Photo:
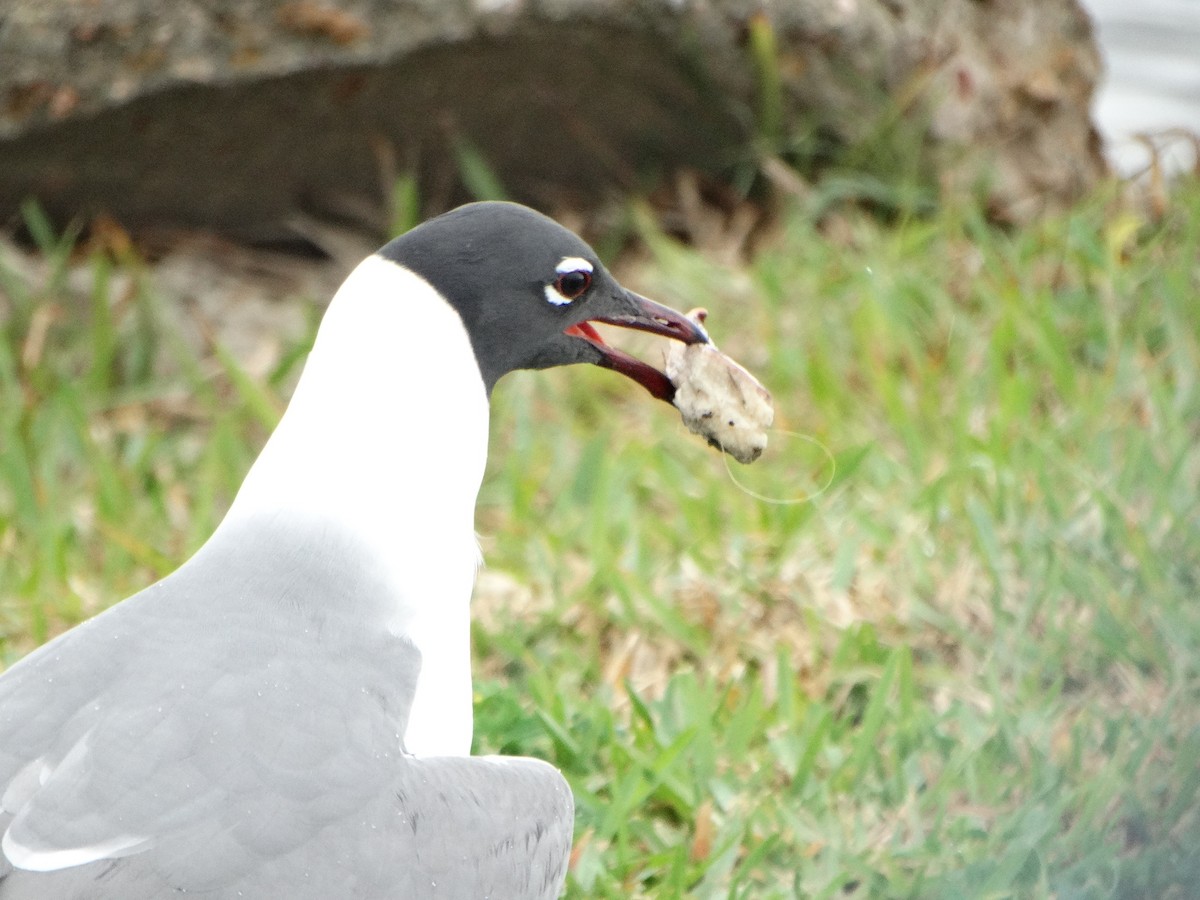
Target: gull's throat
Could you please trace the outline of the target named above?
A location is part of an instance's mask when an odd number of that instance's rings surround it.
[[[321,534],[349,538],[366,550],[392,594],[387,621],[368,624],[410,637],[422,653],[421,670],[404,746],[417,755],[467,754],[471,738],[471,694],[469,641],[469,599],[479,558],[473,527],[474,506],[487,459],[488,402],[478,363],[459,315],[425,280],[396,264],[374,255],[359,265],[333,299],[290,405],[235,499],[222,530],[250,517],[277,516],[321,539]]]

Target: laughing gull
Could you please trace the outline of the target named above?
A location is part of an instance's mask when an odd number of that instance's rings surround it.
[[[660,371],[604,343],[591,322],[646,330],[690,344],[708,341],[699,324],[619,286],[586,243],[550,219],[516,204],[480,202],[447,213],[392,241],[357,267],[332,299],[293,398],[218,529],[193,557],[165,579],[44,645],[0,676],[0,900],[64,898],[241,897],[549,898],[559,896],[565,877],[574,819],[571,792],[557,769],[536,759],[470,756],[472,703],[469,651],[469,599],[479,558],[472,515],[486,460],[490,392],[505,372],[587,362],[618,370],[666,401],[674,389]]]

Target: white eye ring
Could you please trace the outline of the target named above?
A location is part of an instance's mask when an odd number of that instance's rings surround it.
[[[561,260],[556,267],[556,273],[563,274],[574,271],[581,271],[590,274],[593,272],[593,266],[588,260],[578,257],[566,257]]]
[[[544,286],[544,293],[547,301],[553,305],[560,306],[569,304],[582,295],[590,286],[594,267],[588,260],[577,257],[568,257],[561,260],[556,267],[556,272],[558,276],[553,283]],[[579,289],[569,293],[563,290],[566,279],[574,276],[583,276],[582,285]]]

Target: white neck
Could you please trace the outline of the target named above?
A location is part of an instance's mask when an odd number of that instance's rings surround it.
[[[406,750],[417,755],[469,754],[472,730],[469,631],[469,601],[479,557],[473,526],[475,504],[486,461],[488,434],[488,399],[474,353],[459,315],[425,280],[397,264],[372,255],[355,269],[332,300],[299,384],[283,418],[242,485],[222,527],[265,513],[353,536],[375,558],[394,590],[395,604],[389,620],[378,626],[412,638],[422,653],[422,669],[405,739]]]

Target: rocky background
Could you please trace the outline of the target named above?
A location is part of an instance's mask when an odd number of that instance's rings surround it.
[[[57,222],[106,214],[127,230],[193,226],[257,243],[287,243],[314,217],[385,230],[392,186],[399,175],[415,175],[425,213],[471,198],[470,172],[492,176],[510,196],[548,209],[593,207],[622,192],[649,189],[682,169],[746,187],[783,159],[809,180],[836,165],[882,177],[919,175],[936,191],[982,190],[996,220],[1021,221],[1080,197],[1104,170],[1087,109],[1100,68],[1089,20],[1074,0],[778,0],[100,0],[9,0],[0,11],[0,226],[16,226],[21,203],[33,196]]]

